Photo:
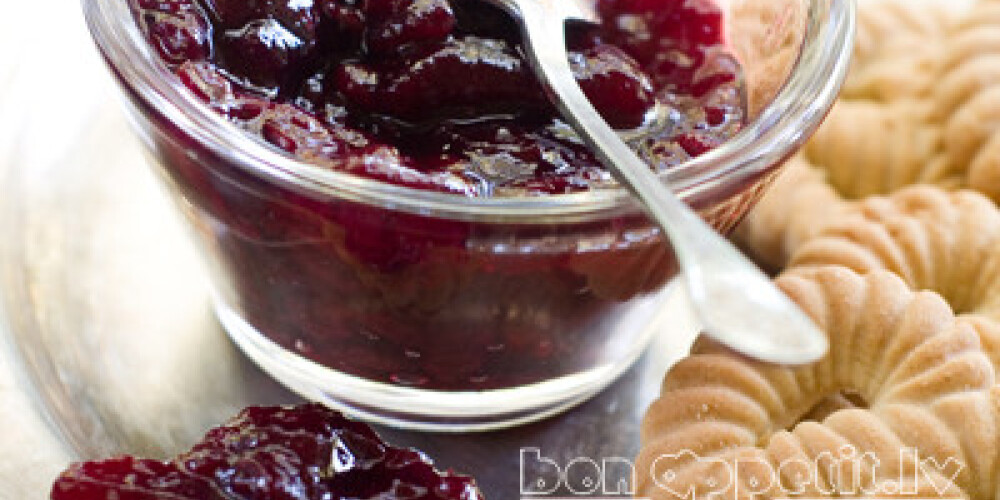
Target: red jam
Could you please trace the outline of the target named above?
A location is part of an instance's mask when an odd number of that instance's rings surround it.
[[[338,371],[371,380],[421,389],[471,391],[518,387],[619,363],[655,314],[643,301],[677,272],[670,249],[640,214],[563,223],[509,224],[494,221],[448,219],[300,192],[248,172],[223,153],[206,147],[155,109],[145,107],[156,155],[177,188],[206,248],[223,302],[258,331],[286,349]],[[314,165],[388,183],[469,197],[561,194],[597,189],[613,184],[609,174],[560,119],[527,68],[517,30],[505,14],[476,0],[130,0],[152,45],[190,91],[253,138]],[[570,26],[568,54],[582,88],[609,122],[626,133],[632,146],[660,172],[710,149],[736,133],[744,118],[738,65],[725,45],[722,12],[711,0],[599,0],[600,26]],[[717,229],[727,231],[757,198],[767,173],[755,180],[690,200]]]
[[[499,196],[570,193],[613,184],[607,172],[561,121],[525,62],[517,28],[506,14],[478,0],[134,0],[154,46],[193,92],[240,126],[275,147],[308,162],[391,183],[470,196]],[[599,0],[601,26],[571,25],[568,39],[573,70],[583,90],[613,127],[631,130],[635,148],[660,171],[709,150],[735,133],[743,119],[736,65],[723,44],[722,14],[710,0]]]
[[[51,492],[50,500],[404,500],[482,500],[482,496],[472,478],[434,469],[432,462],[419,451],[391,447],[366,425],[345,419],[337,413],[318,405],[305,405],[298,407],[250,407],[226,424],[210,431],[194,448],[168,462],[128,457],[75,464],[58,477]]]

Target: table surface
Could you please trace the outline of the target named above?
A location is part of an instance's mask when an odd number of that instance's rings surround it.
[[[0,262],[0,430],[0,500],[46,499],[52,479],[71,461],[127,453],[162,457],[187,447],[211,425],[220,422],[247,404],[291,402],[297,399],[249,364],[232,346],[211,315],[201,264],[185,237],[167,197],[145,161],[120,112],[114,87],[85,30],[79,5],[73,0],[52,0],[40,14],[37,2],[6,2],[0,26]],[[691,318],[678,317],[639,365],[599,397],[560,417],[510,431],[460,436],[380,430],[393,442],[422,448],[444,465],[477,475],[489,499],[518,497],[521,449],[532,448],[564,465],[577,456],[594,460],[634,456],[638,442],[638,419],[657,391],[666,367],[681,356],[696,332]]]

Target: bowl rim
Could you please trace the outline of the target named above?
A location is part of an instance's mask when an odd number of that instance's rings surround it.
[[[132,99],[128,104],[147,107],[160,114],[174,126],[244,172],[313,197],[343,199],[404,212],[465,220],[498,220],[527,223],[578,220],[637,213],[641,208],[628,191],[621,186],[573,194],[514,197],[469,197],[410,188],[322,168],[284,155],[249,136],[182,87],[168,67],[154,53],[135,22],[119,22],[132,17],[128,0],[81,0],[87,25],[106,63]],[[749,186],[797,151],[815,131],[835,101],[848,72],[854,40],[856,0],[802,0],[808,2],[805,31],[800,52],[786,83],[759,116],[732,138],[711,151],[663,172],[659,178],[689,204],[743,186]],[[144,142],[153,147],[149,132],[137,127]]]

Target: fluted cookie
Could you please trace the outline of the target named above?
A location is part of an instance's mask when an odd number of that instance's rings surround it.
[[[1000,321],[1000,210],[981,194],[968,190],[949,192],[927,186],[911,186],[887,197],[873,197],[860,202],[828,224],[795,252],[790,261],[790,267],[826,265],[841,265],[862,273],[883,269],[899,275],[911,288],[932,290],[942,295],[956,312],[982,315]]]
[[[929,186],[912,186],[887,197],[873,197],[858,203],[818,231],[795,251],[790,260],[790,267],[797,268],[836,265],[847,267],[859,273],[887,270],[901,277],[912,290],[932,290],[941,295],[957,313],[977,331],[995,357],[1000,351],[1000,331],[1000,210],[988,199],[977,192],[966,190],[949,193]],[[1000,356],[993,360],[1000,367]]]
[[[778,283],[828,334],[832,349],[820,363],[798,367],[768,365],[743,358],[706,339],[699,342],[693,355],[669,370],[660,399],[651,406],[642,424],[642,449],[637,461],[637,496],[663,500],[694,494],[696,498],[784,498],[792,496],[894,496],[992,499],[997,491],[998,406],[995,368],[975,329],[954,317],[946,301],[932,292],[912,292],[900,278],[882,270],[863,276],[843,267],[799,269],[778,279]],[[830,410],[818,421],[801,420],[836,395],[847,395],[858,404]],[[845,463],[858,465],[845,473],[845,468],[826,466]]]
[[[943,124],[944,146],[949,168],[961,176],[964,185],[977,190],[1000,202],[1000,1],[989,0],[978,2],[970,14],[952,28],[945,45],[940,80],[934,95],[934,118]]]
[[[734,239],[760,263],[774,271],[783,267],[795,250],[856,201],[875,195],[887,195],[914,184],[928,184],[951,190],[963,188],[973,189],[1000,203],[1000,0],[977,1],[957,20],[952,20],[926,5],[945,5],[938,2],[892,1],[862,3],[856,66],[842,99],[833,107],[830,115],[804,149],[801,158],[792,161],[784,175],[737,230]],[[858,75],[883,64],[893,72],[903,71],[891,62],[917,49],[914,43],[921,40],[930,47],[924,53],[936,61],[922,70],[911,69],[913,79],[932,78],[933,85],[918,92],[901,91],[898,96],[859,90]],[[874,41],[888,36],[882,48]]]
[[[865,101],[842,100],[837,102],[824,124],[807,144],[803,152],[806,159],[826,173],[828,181],[846,198],[855,199],[876,194],[885,194],[913,183],[932,183],[955,187],[960,183],[949,168],[949,162],[942,157],[944,146],[942,126],[924,120],[925,108],[910,102],[887,104]]]
[[[781,176],[777,179],[751,213],[735,231],[734,238],[747,253],[759,264],[771,271],[780,270],[788,261],[792,253],[821,230],[829,220],[835,219],[838,213],[849,208],[834,188],[826,182],[826,174],[810,165],[801,157],[794,157],[788,161]]]
[[[862,5],[857,53],[861,54],[844,89],[844,94],[804,152],[809,162],[828,172],[830,181],[846,198],[857,198],[875,194],[887,194],[907,184],[930,183],[952,188],[970,187],[1000,201],[1000,1],[981,0],[955,21],[923,2],[878,2]]]
[[[851,99],[861,99],[886,102],[926,95],[934,85],[934,73],[939,63],[939,48],[957,11],[954,0],[868,0],[860,4],[858,15],[858,28],[851,74],[844,88],[844,96]]]

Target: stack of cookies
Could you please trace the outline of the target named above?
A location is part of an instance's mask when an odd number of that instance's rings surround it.
[[[854,67],[841,97],[825,124],[737,232],[737,240],[760,264],[778,275],[777,283],[826,331],[832,348],[823,362],[801,367],[774,366],[747,360],[707,340],[699,340],[692,355],[668,372],[661,398],[650,407],[642,427],[643,448],[636,465],[637,496],[656,499],[838,497],[1000,499],[1000,208],[1000,0],[981,0],[960,7],[956,1],[862,0]]]

